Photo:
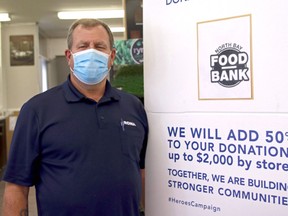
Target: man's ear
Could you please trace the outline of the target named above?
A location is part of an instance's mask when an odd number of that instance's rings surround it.
[[[111,52],[110,58],[110,62],[112,66],[114,63],[114,61],[116,57],[116,50],[114,47]]]
[[[65,56],[68,64],[71,68],[72,55],[70,50],[68,49],[65,50]]]
[[[71,51],[68,49],[66,49],[65,52],[65,54],[67,61],[70,60],[71,55]]]

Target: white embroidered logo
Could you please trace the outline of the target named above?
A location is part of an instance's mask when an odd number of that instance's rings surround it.
[[[124,125],[132,126],[136,127],[136,124],[133,122],[127,121],[123,121]]]
[[[128,121],[124,121],[122,118],[120,124],[121,126],[123,131],[125,131],[125,125],[130,126],[136,127],[136,124],[133,122]]]

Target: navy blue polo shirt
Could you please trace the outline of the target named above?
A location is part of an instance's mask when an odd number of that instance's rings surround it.
[[[138,215],[138,211],[141,193],[141,185],[140,168],[144,168],[144,158],[146,149],[148,128],[147,119],[142,103],[135,97],[111,87],[108,81],[104,95],[98,103],[87,98],[78,91],[68,79],[65,83],[38,95],[26,102],[21,109],[15,129],[10,151],[9,159],[3,180],[9,182],[26,186],[35,185],[38,210],[39,215],[52,216],[58,215],[113,216],[133,216]]]

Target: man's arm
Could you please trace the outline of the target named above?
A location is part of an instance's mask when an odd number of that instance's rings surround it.
[[[10,183],[6,183],[4,193],[3,200],[3,204],[2,215],[5,216],[28,216],[28,201],[29,187],[17,185],[17,184]]]

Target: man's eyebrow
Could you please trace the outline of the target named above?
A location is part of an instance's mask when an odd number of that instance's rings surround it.
[[[103,41],[97,41],[93,42],[93,45],[96,46],[103,46],[108,47],[109,45]],[[87,45],[91,43],[90,41],[86,41],[82,40],[81,42],[80,40],[77,44],[77,46],[85,44],[83,45]]]
[[[80,41],[75,45],[88,44],[90,43],[87,41]]]

